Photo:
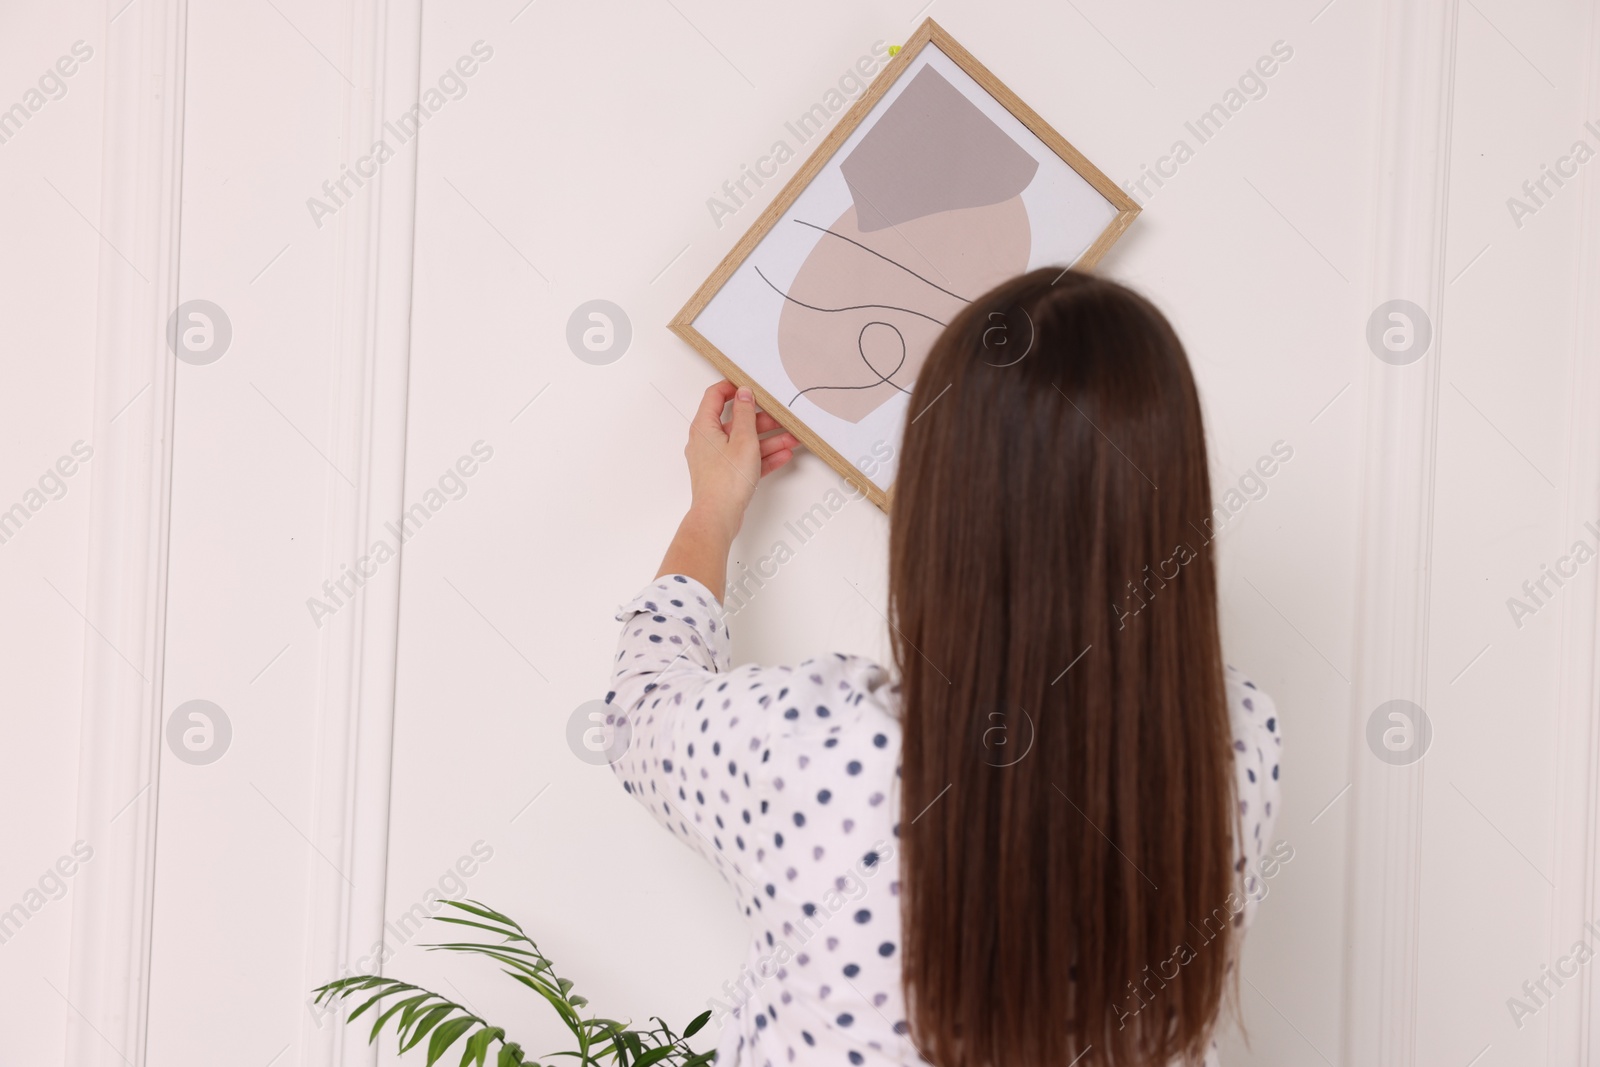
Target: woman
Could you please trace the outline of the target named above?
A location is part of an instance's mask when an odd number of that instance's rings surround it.
[[[1214,1031],[1258,892],[1277,796],[1279,734],[1271,700],[1221,660],[1209,528],[1212,505],[1200,408],[1183,348],[1160,312],[1134,292],[1092,275],[1041,269],[1009,281],[968,305],[940,335],[917,378],[890,517],[889,607],[895,669],[837,653],[789,667],[732,666],[719,604],[731,545],[758,478],[784,466],[799,444],[727,381],[707,390],[686,445],[693,500],[654,582],[626,607],[611,699],[631,730],[631,747],[613,764],[626,789],[729,879],[753,933],[748,967],[722,994],[737,1010],[725,1021],[718,1065],[931,1063],[941,1067],[1215,1064]]]

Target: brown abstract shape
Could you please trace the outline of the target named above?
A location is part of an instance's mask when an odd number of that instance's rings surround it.
[[[932,67],[923,67],[839,166],[855,203],[857,228],[867,233],[940,212],[998,204],[1020,194],[1032,180],[1040,164]]]
[[[1031,227],[1019,194],[999,202],[944,211],[902,221],[889,228],[862,228],[854,206],[827,227],[787,290],[778,325],[778,351],[786,372],[804,397],[836,417],[856,423],[902,391],[909,392],[937,334],[969,300],[1027,267],[1031,249]],[[781,225],[817,225],[791,219]]]

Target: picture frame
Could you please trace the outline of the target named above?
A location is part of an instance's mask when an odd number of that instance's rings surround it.
[[[1091,269],[1139,215],[1137,203],[930,17],[921,23],[669,323],[669,327],[733,382],[753,389],[758,405],[885,512],[892,502],[893,468],[903,427],[911,417],[909,384],[933,337],[956,302],[965,302],[948,275],[964,275],[976,294],[1012,275],[1042,265],[1031,212],[1047,216],[1047,248],[1075,256],[1048,260]],[[806,278],[806,295],[852,275],[845,262],[879,273],[886,288],[913,287],[918,303],[865,296],[859,305],[793,295]],[[926,136],[945,120],[969,151],[946,148],[947,169],[930,166],[919,152],[938,153],[941,138]],[[927,247],[945,247],[945,265],[918,249],[910,231]],[[742,269],[760,249],[772,263]],[[846,353],[848,333],[860,321],[854,353]],[[795,206],[808,202],[813,219],[799,218]],[[834,220],[843,195],[854,202]],[[782,222],[799,223],[773,236]],[[1018,263],[1019,245],[1030,262]],[[788,340],[788,364],[780,337]],[[980,245],[985,256],[967,254]]]

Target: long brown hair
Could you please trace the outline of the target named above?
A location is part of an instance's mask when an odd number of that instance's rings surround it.
[[[1236,802],[1213,565],[1205,532],[1212,505],[1200,404],[1184,351],[1164,316],[1139,294],[1095,275],[1044,269],[1009,280],[964,308],[932,347],[913,392],[891,509],[890,596],[894,655],[902,681],[903,970],[911,1040],[936,1067],[1035,1067],[1159,1065],[1205,1054],[1229,981],[1234,940]]]

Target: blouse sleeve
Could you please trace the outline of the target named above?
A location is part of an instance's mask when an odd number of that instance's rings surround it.
[[[670,674],[682,674],[684,683],[694,676],[702,680],[728,670],[730,652],[728,630],[719,620],[724,613],[720,603],[702,583],[683,575],[667,575],[650,584],[617,612],[617,619],[625,623],[613,671],[613,690],[607,700],[629,713]]]
[[[834,653],[792,666],[730,665],[730,641],[720,604],[705,586],[685,575],[666,575],[652,583],[617,613],[623,624],[608,697],[616,728],[612,767],[624,787],[663,825],[708,860],[739,893],[747,916],[763,908],[761,894],[773,891],[760,874],[765,849],[783,847],[782,827],[773,825],[767,811],[784,789],[773,750],[810,737],[834,745],[833,736],[858,722],[877,701],[875,693],[890,680],[886,671],[868,659]]]
[[[1247,678],[1230,668],[1228,685],[1233,726],[1240,837],[1236,867],[1242,877],[1244,908],[1238,924],[1247,927],[1253,922],[1258,906],[1271,890],[1271,882],[1282,866],[1293,858],[1293,849],[1285,842],[1272,840],[1280,800],[1279,773],[1281,744],[1281,728],[1274,701]]]
[[[624,786],[663,825],[707,859],[737,888],[741,865],[729,854],[745,847],[738,827],[705,823],[698,813],[706,806],[706,789],[716,788],[728,802],[729,782],[725,776],[713,787],[708,770],[711,760],[720,760],[724,743],[708,733],[710,705],[722,706],[731,679],[759,668],[730,671],[730,642],[720,603],[702,583],[681,574],[658,578],[617,613],[623,624],[607,699],[628,737],[612,767]],[[733,785],[749,789],[749,774],[735,762],[747,753],[730,754],[727,762],[735,768]]]

